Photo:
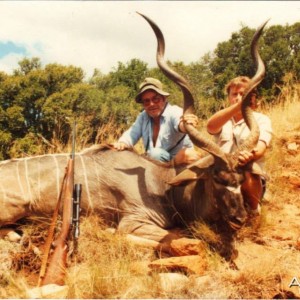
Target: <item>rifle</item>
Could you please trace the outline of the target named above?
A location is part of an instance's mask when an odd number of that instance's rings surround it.
[[[79,222],[80,206],[81,188],[81,184],[76,184],[74,187],[74,171],[75,149],[75,128],[76,124],[74,123],[73,135],[72,152],[68,161],[66,172],[61,189],[57,207],[58,207],[61,199],[63,199],[63,208],[62,225],[60,233],[53,243],[54,250],[50,258],[46,272],[41,268],[40,276],[38,286],[50,284],[64,285],[67,266],[67,257],[69,249],[68,242],[73,227],[75,224],[75,230],[73,230],[74,236],[74,240],[77,246],[77,240],[79,236]]]

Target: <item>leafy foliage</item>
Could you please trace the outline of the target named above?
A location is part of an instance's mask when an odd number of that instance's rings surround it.
[[[260,90],[270,103],[280,92],[275,86],[283,84],[283,78],[286,73],[300,74],[300,56],[299,52],[300,44],[300,22],[291,26],[287,25],[285,26],[277,25],[267,28],[259,42],[260,53],[266,66],[266,76],[260,86]],[[215,84],[214,95],[217,99],[224,98],[223,89],[226,84],[231,78],[242,75],[252,77],[255,72],[254,66],[250,54],[250,43],[255,30],[244,26],[239,32],[233,33],[230,40],[218,44],[210,63],[210,68],[212,72]]]

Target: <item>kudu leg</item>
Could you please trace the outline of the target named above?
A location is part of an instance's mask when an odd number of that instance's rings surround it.
[[[131,220],[128,222],[123,218],[119,224],[117,229],[119,232],[129,234],[129,240],[138,244],[143,244],[146,246],[150,246],[156,250],[169,253],[170,248],[170,244],[172,240],[181,238],[183,236],[180,230],[167,230],[160,227],[154,224],[146,223],[138,223]]]

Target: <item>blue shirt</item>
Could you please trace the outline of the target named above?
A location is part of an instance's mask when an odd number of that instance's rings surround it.
[[[160,118],[160,128],[158,136],[156,143],[155,148],[161,148],[169,152],[173,158],[181,148],[192,148],[193,146],[192,142],[186,134],[179,131],[180,118],[183,114],[183,110],[178,106],[167,103],[167,104]],[[138,116],[133,125],[126,131],[123,134],[118,141],[126,144],[131,147],[132,147],[137,143],[140,138],[142,138],[145,150],[147,152],[154,148],[152,136],[153,136],[153,131],[152,118],[143,110]]]

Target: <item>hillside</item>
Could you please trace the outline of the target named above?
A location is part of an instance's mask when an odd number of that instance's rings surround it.
[[[68,298],[238,298],[296,298],[300,296],[300,274],[299,270],[300,258],[300,229],[300,205],[299,201],[300,187],[300,86],[282,93],[279,103],[273,107],[265,107],[264,112],[270,116],[273,125],[274,135],[271,148],[267,155],[267,169],[270,176],[267,193],[262,205],[262,218],[250,226],[245,226],[239,233],[236,243],[238,256],[235,262],[238,269],[230,268],[229,264],[214,253],[205,251],[205,255],[200,255],[199,259],[206,260],[205,270],[200,274],[194,274],[180,270],[179,273],[165,274],[149,269],[149,262],[156,260],[157,256],[151,249],[132,244],[123,236],[110,234],[98,218],[92,217],[82,221],[78,257],[71,261],[68,277],[69,290]],[[40,264],[40,246],[46,235],[47,225],[45,220],[32,220],[27,224],[21,226],[25,237],[21,246],[0,239],[1,252],[0,259],[0,298],[26,298],[26,289],[31,289],[36,285]],[[8,260],[12,255],[14,260]]]

